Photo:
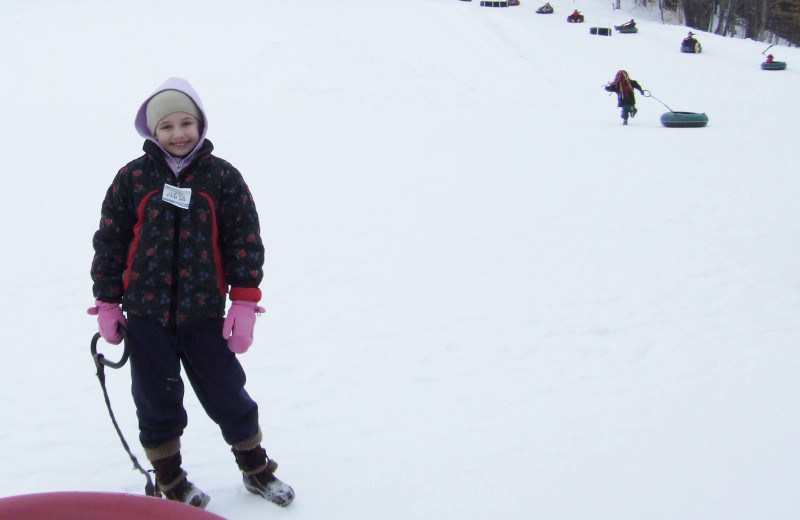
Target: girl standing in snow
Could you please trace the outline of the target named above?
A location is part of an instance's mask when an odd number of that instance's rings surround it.
[[[264,310],[258,306],[264,256],[257,211],[246,183],[234,166],[212,154],[213,144],[205,138],[208,125],[202,103],[188,81],[171,77],[143,102],[136,116],[135,127],[144,140],[143,154],[118,171],[102,203],[100,225],[93,238],[95,253],[91,268],[95,305],[88,312],[97,316],[100,334],[108,343],[119,344],[123,339],[121,328],[127,330],[131,367],[132,391],[139,423],[139,438],[156,475],[157,489],[169,499],[205,508],[210,497],[190,482],[181,466],[180,439],[187,424],[181,366],[206,413],[219,425],[225,441],[230,445],[248,490],[284,507],[294,499],[293,489],[273,475],[277,465],[261,447],[262,435],[258,420],[258,407],[245,390],[245,374],[234,353],[244,353],[252,343],[256,315]],[[225,316],[226,296],[230,285],[231,306]]]
[[[637,110],[635,106],[635,99],[634,88],[643,94],[643,90],[637,81],[630,79],[626,70],[619,70],[616,75],[613,81],[605,86],[605,90],[611,92],[616,92],[618,96],[618,105],[621,109],[621,116],[624,125],[628,125],[628,117],[635,117]]]

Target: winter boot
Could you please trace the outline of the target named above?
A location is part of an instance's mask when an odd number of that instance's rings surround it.
[[[237,464],[243,475],[243,481],[247,490],[283,507],[288,506],[293,500],[295,495],[293,489],[287,484],[275,477],[274,473],[278,466],[274,460],[269,459],[264,449],[259,445],[251,449],[243,450],[232,448]]]
[[[187,480],[187,474],[181,467],[182,458],[179,452],[170,456],[157,460],[151,462],[153,466],[156,477],[156,494],[162,494],[168,499],[204,509],[210,501],[210,496],[205,493]]]
[[[630,115],[632,118],[636,116],[636,114],[638,111],[636,107],[634,105],[630,110]]]
[[[628,119],[623,119],[623,123],[621,124],[626,125],[628,124]]]

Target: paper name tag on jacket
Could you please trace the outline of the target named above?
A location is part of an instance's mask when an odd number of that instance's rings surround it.
[[[182,209],[188,209],[190,204],[191,194],[191,188],[181,188],[165,184],[161,199]]]

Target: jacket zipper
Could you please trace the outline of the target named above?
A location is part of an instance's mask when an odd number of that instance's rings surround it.
[[[173,230],[173,249],[172,272],[171,301],[170,309],[171,321],[175,327],[179,326],[178,314],[179,304],[179,281],[180,257],[181,253],[180,248],[180,240],[182,209],[173,206],[172,209],[174,215]],[[180,176],[180,164],[175,179],[176,187],[181,187]]]

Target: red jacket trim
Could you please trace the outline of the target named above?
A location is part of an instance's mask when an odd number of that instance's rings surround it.
[[[227,283],[225,275],[225,271],[223,265],[221,252],[219,248],[219,230],[217,224],[217,220],[214,202],[210,195],[199,191],[198,194],[207,200],[211,213],[213,253],[220,293],[224,297],[227,292]]]
[[[154,190],[144,196],[137,209],[137,214],[138,220],[133,229],[134,236],[129,248],[127,262],[127,266],[123,280],[123,288],[127,290],[130,280],[131,269],[135,253],[137,249],[142,227],[143,227],[145,218],[144,217],[145,208],[148,201],[158,191]]]
[[[230,293],[230,300],[233,301],[242,300],[246,301],[259,302],[262,296],[262,291],[258,288],[252,288],[232,287]]]

